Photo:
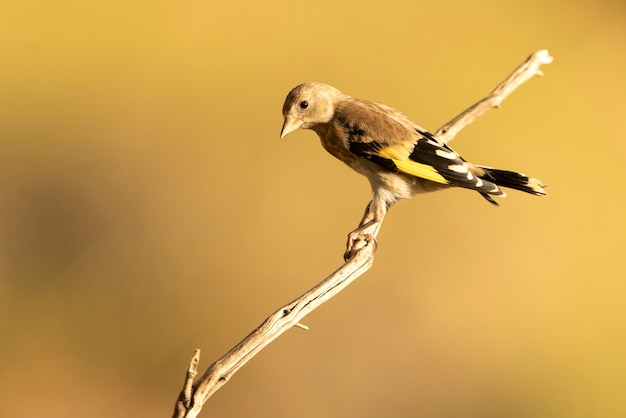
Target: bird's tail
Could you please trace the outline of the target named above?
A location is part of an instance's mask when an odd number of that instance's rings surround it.
[[[528,193],[541,196],[546,196],[546,191],[545,190],[547,186],[541,183],[538,179],[529,177],[524,174],[511,171],[495,169],[493,168],[481,166],[476,167],[484,171],[484,174],[480,174],[480,178],[496,184],[498,186],[510,188],[522,191]],[[497,206],[499,205],[486,193],[481,193],[481,195],[491,203]]]

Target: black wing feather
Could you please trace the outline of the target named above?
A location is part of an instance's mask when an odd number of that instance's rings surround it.
[[[380,156],[375,153],[382,148],[380,143],[375,141],[371,142],[358,142],[348,141],[347,145],[349,150],[355,154],[371,161],[393,172],[398,172],[397,167],[391,159],[385,158]]]

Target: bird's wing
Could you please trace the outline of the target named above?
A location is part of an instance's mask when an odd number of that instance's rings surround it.
[[[496,185],[479,177],[482,173],[480,169],[468,163],[452,149],[425,130],[416,125],[400,112],[386,106],[371,102],[354,99],[349,99],[336,109],[335,117],[345,135],[346,145],[351,152],[394,172],[400,172],[442,184],[448,184],[480,191],[485,193],[498,194],[502,193]]]

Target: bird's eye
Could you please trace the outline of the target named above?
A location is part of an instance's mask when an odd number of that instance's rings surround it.
[[[306,109],[308,106],[309,105],[307,101],[301,101],[299,104],[300,108],[302,109]]]

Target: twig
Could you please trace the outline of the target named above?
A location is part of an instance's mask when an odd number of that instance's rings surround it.
[[[492,108],[499,107],[501,103],[505,98],[522,84],[534,76],[542,76],[543,74],[538,67],[543,64],[548,64],[553,61],[553,57],[549,55],[548,50],[541,50],[532,54],[519,66],[487,96],[464,111],[437,130],[434,135],[445,143],[451,141],[459,131]]]
[[[184,403],[185,396],[181,395],[177,401],[173,417],[196,417],[207,399],[229,380],[231,376],[267,345],[290,328],[298,325],[300,320],[323,303],[333,297],[354,280],[370,268],[373,262],[373,245],[367,245],[353,258],[332,274],[306,293],[279,309],[271,315],[260,325],[225,355],[214,363],[208,369],[193,387],[193,395],[191,404],[187,407]]]
[[[304,327],[299,321],[312,311],[337,294],[371,267],[374,259],[375,239],[381,226],[380,222],[370,228],[372,239],[364,242],[349,261],[306,293],[274,312],[260,325],[226,354],[211,365],[195,384],[191,384],[197,372],[200,350],[196,349],[186,376],[184,387],[177,400],[173,418],[196,418],[208,398],[225,384],[230,378],[237,371],[273,340],[292,327]],[[552,58],[545,49],[533,54],[486,97],[466,110],[436,131],[435,136],[446,142],[451,140],[459,131],[488,110],[499,105],[510,93],[534,75],[541,75],[539,65],[551,63]]]

